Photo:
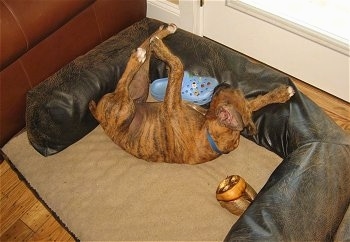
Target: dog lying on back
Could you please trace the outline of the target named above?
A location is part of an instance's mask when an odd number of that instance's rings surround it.
[[[182,81],[184,73],[184,68],[179,58],[172,54],[162,41],[163,38],[175,32],[177,27],[172,23],[165,28],[162,26],[146,40],[142,44],[137,50],[132,53],[125,70],[114,92],[104,95],[98,103],[91,101],[89,107],[93,116],[97,119],[107,135],[122,148],[136,157],[149,161],[194,164],[206,162],[214,159],[235,149],[239,144],[241,130],[247,128],[252,133],[256,132],[256,128],[252,120],[252,112],[272,103],[283,103],[289,100],[294,93],[293,87],[282,86],[252,100],[246,100],[241,92],[226,85],[219,86],[214,93],[208,110],[204,112],[194,105],[190,105],[182,100],[181,95]],[[168,84],[165,97],[163,102],[146,102],[148,96],[149,84],[148,76],[150,57],[152,53],[158,58],[166,63],[169,67]]]

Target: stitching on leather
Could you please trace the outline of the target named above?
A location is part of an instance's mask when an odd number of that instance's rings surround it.
[[[95,19],[96,23],[100,38],[100,41],[103,41],[102,36],[100,25],[100,24],[97,17],[95,8],[95,4],[94,6],[93,4],[92,9]]]
[[[30,87],[30,89],[33,88],[33,85],[30,78],[24,65],[21,58],[19,59],[18,60],[18,61],[27,79],[27,81]]]
[[[30,49],[29,48],[29,43],[27,35],[26,35],[22,26],[19,20],[16,16],[14,12],[6,2],[7,1],[2,0],[3,3],[11,14],[15,20],[21,31],[24,37],[26,42],[26,47],[27,45],[26,50]]]

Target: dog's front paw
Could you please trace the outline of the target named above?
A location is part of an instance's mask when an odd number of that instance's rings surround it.
[[[174,24],[172,23],[167,26],[167,30],[171,33],[173,33],[177,30],[177,26]]]
[[[146,59],[146,50],[142,48],[137,48],[136,55],[137,59],[140,63],[144,63]]]
[[[295,91],[292,86],[288,86],[287,89],[287,91],[289,95],[289,97],[292,97],[295,93]]]
[[[283,85],[279,87],[270,92],[270,103],[284,103],[288,101],[295,93],[295,91],[293,87],[291,86]]]

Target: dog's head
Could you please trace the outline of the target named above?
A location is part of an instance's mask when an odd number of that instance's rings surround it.
[[[215,88],[208,112],[207,113],[207,119],[216,119],[219,124],[226,127],[236,131],[242,131],[247,124],[245,120],[247,116],[251,117],[250,116],[244,96],[240,90],[233,87],[224,83],[219,85]]]

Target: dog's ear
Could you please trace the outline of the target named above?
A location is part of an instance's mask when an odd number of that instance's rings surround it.
[[[242,131],[244,127],[241,115],[239,113],[232,105],[221,105],[217,108],[216,115],[217,119],[219,123],[233,130]]]

